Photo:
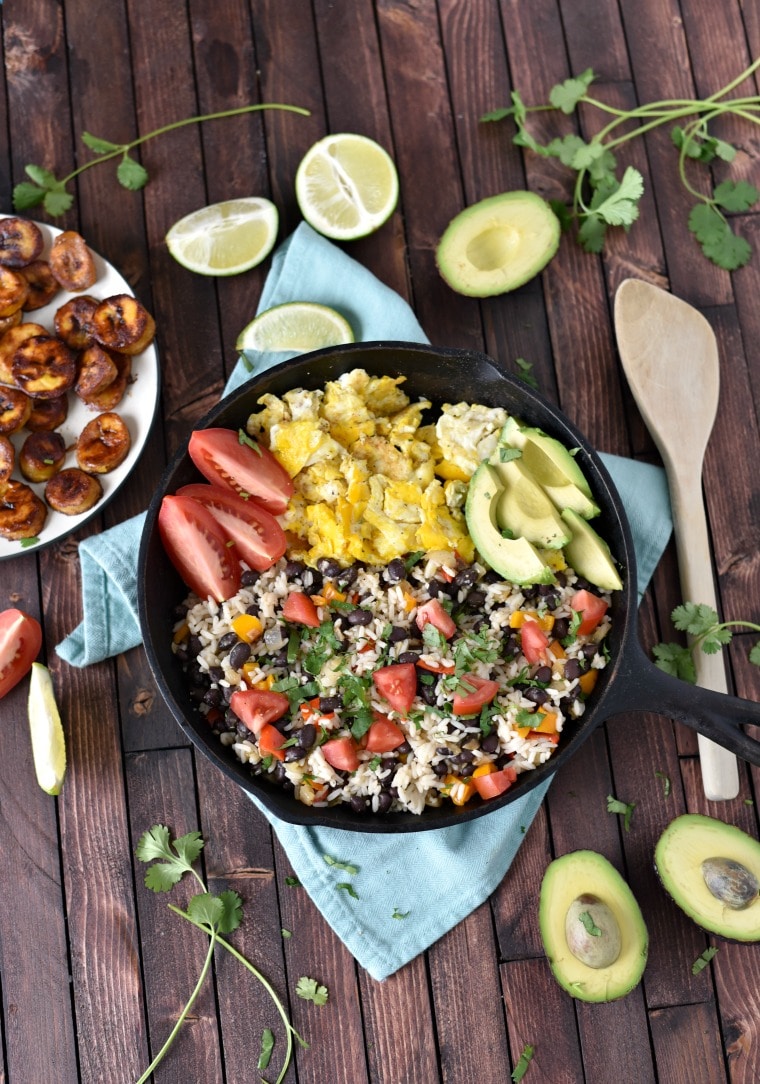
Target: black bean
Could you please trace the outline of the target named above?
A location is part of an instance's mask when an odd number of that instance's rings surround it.
[[[231,708],[227,708],[224,717],[225,722],[231,727],[235,727],[241,722],[238,716]]]
[[[287,648],[283,648],[271,658],[271,665],[275,668],[286,668],[288,664],[287,652]]]
[[[286,773],[282,763],[279,761],[275,761],[269,773],[271,779],[278,784],[282,784],[286,779]]]
[[[350,800],[350,805],[352,810],[357,813],[365,813],[368,809],[368,800],[365,796],[353,795]]]
[[[285,761],[288,762],[297,761],[302,759],[307,755],[307,750],[302,745],[299,744],[289,747],[285,751]]]
[[[463,750],[455,757],[453,762],[459,764],[464,764],[472,762],[474,759],[474,753],[470,750]]]
[[[260,609],[258,603],[254,602],[247,607],[245,611],[247,615],[259,617]]]
[[[583,646],[582,651],[583,656],[590,661],[598,654],[598,645],[592,643],[588,643]]]
[[[271,725],[272,725],[283,734],[285,734],[288,738],[292,736],[289,729],[290,725],[290,719],[287,714],[279,719],[274,721]]]
[[[301,576],[306,567],[303,562],[297,561],[287,561],[285,568],[286,579],[293,580]]]
[[[484,608],[486,600],[486,593],[482,590],[478,588],[470,591],[464,599],[464,603],[468,609],[474,612],[480,611]]]
[[[221,688],[223,699],[224,706],[229,705],[232,696],[235,691],[234,687],[228,686],[222,686]]]
[[[554,586],[551,584],[538,584],[537,587],[538,596],[544,598],[551,594],[554,590]]]
[[[417,652],[411,651],[401,652],[396,661],[402,664],[416,664],[420,658],[420,654]]]
[[[432,766],[432,770],[437,776],[442,777],[449,773],[449,767],[445,761],[441,761],[436,764]]]
[[[232,670],[239,670],[249,660],[251,653],[251,646],[247,643],[243,641],[239,641],[231,651],[229,657],[229,664]]]
[[[404,627],[398,626],[393,626],[388,636],[387,642],[391,644],[400,642],[410,637],[410,631]]]
[[[306,723],[301,729],[299,736],[299,743],[307,753],[312,748],[316,740],[317,734],[315,725],[311,723]]]
[[[452,583],[434,578],[428,582],[427,589],[429,598],[435,598],[441,595],[445,595],[450,596],[456,593],[456,589],[452,587]]]
[[[437,683],[427,684],[420,683],[418,686],[418,694],[423,700],[427,704],[431,706],[435,704],[437,699]]]
[[[395,749],[394,752],[399,755],[403,754],[407,754],[411,752],[411,746],[408,741],[405,741]]]
[[[400,558],[396,558],[391,560],[385,569],[383,575],[385,581],[392,584],[400,582],[406,575],[406,567],[404,561]]]
[[[543,596],[542,601],[548,610],[552,610],[556,608],[559,602],[559,597],[555,591],[553,591]]]
[[[332,579],[336,579],[343,569],[338,561],[332,558],[320,558],[317,563],[317,567],[324,577]]]
[[[377,799],[377,811],[380,813],[384,813],[388,811],[392,804],[392,796],[387,792],[382,792]]]
[[[453,586],[458,590],[471,588],[477,580],[478,576],[477,570],[473,566],[470,566],[458,572],[453,581]]]
[[[319,697],[319,710],[323,713],[327,713],[342,709],[343,704],[343,700],[341,696],[338,695],[334,696]]]
[[[549,698],[549,696],[545,689],[533,687],[526,690],[523,695],[525,699],[538,706],[544,705]]]
[[[369,610],[358,608],[349,612],[346,619],[348,624],[352,626],[365,626],[371,623],[373,619],[373,613]]]
[[[238,642],[238,635],[233,631],[227,633],[221,637],[218,643],[218,653],[227,653]]]
[[[554,624],[552,632],[554,638],[560,640],[566,638],[569,632],[569,622],[567,618],[557,618]]]
[[[456,771],[458,775],[464,778],[470,777],[473,773],[476,767],[472,764],[465,764],[457,765]]]
[[[222,691],[218,686],[214,686],[206,691],[205,695],[203,697],[203,702],[214,708],[218,708],[222,705],[223,701]]]
[[[500,744],[500,740],[497,732],[493,731],[483,739],[481,743],[481,749],[488,754],[493,754],[497,752]]]
[[[246,570],[242,573],[241,580],[241,585],[244,587],[250,587],[255,585],[259,579],[260,573],[255,570]]]
[[[447,757],[451,755],[451,750],[447,747],[437,747],[435,752],[439,755]]]
[[[581,665],[577,658],[572,658],[565,661],[564,672],[565,678],[569,681],[574,681],[580,676],[581,670]]]
[[[538,667],[533,676],[536,681],[548,684],[552,678],[552,669],[548,666],[545,665]]]
[[[217,683],[224,679],[224,671],[222,667],[218,666],[210,666],[208,672],[210,681],[213,683]]]
[[[501,575],[494,570],[489,569],[483,577],[483,582],[490,584],[498,583],[503,582]]]
[[[339,588],[343,590],[347,587],[351,586],[356,580],[358,575],[358,568],[355,564],[341,570],[337,580]]]
[[[251,731],[240,721],[235,727],[235,731],[239,739],[246,740],[251,738]],[[227,722],[227,715],[231,713],[225,713],[225,722]]]
[[[198,636],[193,634],[189,639],[187,645],[189,655],[193,657],[197,656],[201,651],[203,646],[202,642]]]

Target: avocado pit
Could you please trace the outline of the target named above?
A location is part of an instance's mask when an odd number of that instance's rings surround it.
[[[568,948],[574,957],[580,962],[591,968],[598,969],[610,967],[620,956],[622,945],[622,938],[619,925],[610,907],[603,901],[593,894],[584,893],[570,903],[565,922],[565,934]]]
[[[733,910],[744,910],[757,898],[760,891],[760,885],[754,874],[741,863],[732,859],[717,857],[711,857],[702,861],[701,866],[702,874],[707,888],[717,900]]]

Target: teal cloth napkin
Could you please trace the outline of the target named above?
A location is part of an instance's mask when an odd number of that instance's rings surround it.
[[[253,799],[255,805],[271,823],[299,879],[331,927],[362,966],[376,979],[384,979],[423,951],[481,904],[503,879],[546,792],[547,782],[504,808],[467,824],[420,833],[373,836],[344,830],[293,826],[280,821]],[[349,256],[303,223],[276,251],[257,311],[292,300],[319,302],[340,311],[353,326],[357,340],[428,341],[407,303]],[[142,514],[79,544],[83,593],[83,621],[55,650],[71,665],[86,666],[140,644],[135,581],[138,542],[144,519]],[[661,468],[612,455],[602,455],[628,513],[637,553],[639,595],[643,593],[672,532],[667,484]],[[251,376],[292,355],[250,353],[236,365],[225,390],[229,392]],[[357,868],[353,874],[326,863],[324,855]],[[354,895],[338,885],[350,885]]]

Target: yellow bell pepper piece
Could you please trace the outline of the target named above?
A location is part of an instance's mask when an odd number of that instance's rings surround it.
[[[189,627],[187,622],[183,622],[176,630],[173,635],[173,641],[175,644],[182,643],[189,637]]]
[[[474,785],[470,780],[466,780],[454,775],[449,775],[445,777],[445,786],[443,790],[455,805],[462,806],[472,797],[475,791]]]
[[[526,619],[535,621],[543,631],[550,632],[553,628],[555,619],[554,616],[548,613],[540,615],[535,611],[531,610],[516,610],[510,615],[509,622],[510,628],[516,629],[521,628]]]
[[[472,778],[480,777],[492,774],[497,770],[492,762],[482,764],[475,768],[472,774]]]
[[[588,696],[594,688],[597,680],[599,671],[595,669],[589,669],[580,676],[579,681],[579,686],[584,696]]]
[[[233,629],[241,640],[252,643],[259,639],[263,631],[263,626],[259,618],[254,615],[242,614],[232,620],[231,624]]]

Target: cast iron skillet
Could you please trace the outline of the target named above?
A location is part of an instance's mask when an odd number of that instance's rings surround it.
[[[280,364],[228,395],[196,427],[244,427],[249,414],[259,409],[258,400],[265,393],[281,394],[296,387],[314,389],[358,366],[373,375],[406,375],[405,391],[414,399],[423,396],[436,404],[464,401],[502,407],[557,438],[570,448],[580,448],[576,459],[587,477],[602,514],[594,522],[619,564],[625,588],[614,594],[611,607],[610,662],[602,672],[584,716],[566,724],[557,752],[541,767],[519,775],[515,785],[498,798],[483,802],[476,798],[461,810],[448,802],[420,814],[357,814],[347,804],[325,809],[308,808],[279,787],[253,775],[211,731],[191,699],[182,669],[170,650],[175,608],[187,593],[163,549],[156,524],[161,498],[200,477],[183,447],[166,470],[149,508],[140,547],[138,569],[139,616],[148,660],[158,686],[174,717],[199,750],[274,814],[286,822],[373,832],[405,832],[433,829],[462,823],[514,802],[561,767],[601,722],[616,713],[647,710],[682,721],[751,763],[760,765],[760,743],[743,732],[742,724],[760,724],[760,704],[697,688],[665,674],[649,661],[638,641],[635,555],[627,517],[607,471],[587,441],[561,412],[521,381],[503,374],[492,360],[483,354],[407,343],[377,342],[321,350]]]

